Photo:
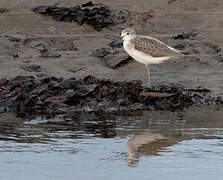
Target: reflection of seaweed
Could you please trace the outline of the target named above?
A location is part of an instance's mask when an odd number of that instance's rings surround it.
[[[131,14],[127,11],[122,10],[114,14],[111,12],[109,8],[101,4],[94,4],[91,2],[89,2],[84,4],[69,8],[63,7],[57,7],[58,3],[52,6],[40,6],[32,9],[32,11],[36,12],[37,13],[44,14],[52,16],[53,19],[57,21],[64,21],[71,22],[73,21],[80,25],[84,24],[85,23],[90,25],[94,27],[95,30],[99,31],[103,29],[104,27],[108,27],[110,25],[114,25],[125,22],[129,16]]]
[[[86,127],[84,128],[87,133],[93,133],[93,134],[102,138],[112,138],[116,136],[115,127],[115,126],[114,122],[107,122],[106,120],[102,120],[100,119],[99,121],[91,123],[91,121],[89,121],[83,125]]]

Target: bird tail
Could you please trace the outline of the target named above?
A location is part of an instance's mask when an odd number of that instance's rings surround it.
[[[171,58],[184,58],[185,56],[184,52],[179,50],[177,50],[176,53],[171,54]]]

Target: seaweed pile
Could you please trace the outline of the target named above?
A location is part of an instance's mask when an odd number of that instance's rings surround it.
[[[54,20],[59,21],[74,22],[80,25],[81,25],[85,23],[92,26],[95,30],[99,31],[106,27],[110,25],[116,25],[122,23],[126,21],[130,14],[130,12],[125,10],[122,10],[118,12],[114,13],[112,13],[110,9],[104,5],[102,4],[93,4],[91,1],[84,4],[73,7],[67,8],[69,7],[58,7],[58,3],[54,5],[50,6],[39,6],[31,10],[35,12],[36,13],[43,14],[51,16]]]
[[[15,112],[22,117],[27,117],[31,115],[47,115],[68,114],[71,112],[116,112],[132,110],[154,109],[165,110],[174,110],[183,108],[195,104],[210,104],[223,103],[222,99],[218,97],[214,97],[209,94],[208,90],[202,89],[193,90],[193,89],[188,90],[181,87],[177,87],[161,86],[154,89],[145,89],[142,85],[141,81],[135,80],[127,82],[126,81],[116,82],[108,80],[99,80],[92,76],[87,76],[82,79],[77,79],[73,78],[64,80],[59,78],[43,75],[35,76],[18,76],[8,80],[4,79],[0,80],[0,112]],[[142,95],[150,92],[157,94],[156,96],[152,95]],[[163,94],[166,96],[159,96]]]

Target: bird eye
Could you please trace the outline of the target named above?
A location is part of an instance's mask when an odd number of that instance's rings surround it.
[[[129,35],[129,33],[126,34]]]

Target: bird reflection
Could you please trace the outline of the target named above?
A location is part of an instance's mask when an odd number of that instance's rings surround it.
[[[158,152],[163,148],[172,145],[176,143],[176,140],[174,140],[171,138],[166,137],[166,136],[154,131],[150,129],[145,129],[140,133],[136,135],[135,135],[130,139],[128,140],[127,145],[127,160],[128,164],[133,166],[137,164],[139,160],[140,156],[144,156],[159,155]]]

